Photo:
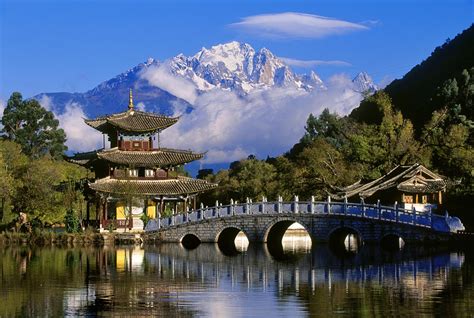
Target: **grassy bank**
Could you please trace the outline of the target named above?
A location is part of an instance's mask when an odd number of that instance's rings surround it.
[[[99,233],[91,231],[86,231],[82,233],[57,233],[49,231],[34,231],[31,233],[23,233],[6,231],[1,233],[0,234],[0,245],[22,245],[47,246],[51,245],[66,246],[75,246],[88,245],[99,246],[104,245],[104,237]]]

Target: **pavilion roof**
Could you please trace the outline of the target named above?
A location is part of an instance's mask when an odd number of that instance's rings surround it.
[[[185,177],[179,177],[175,179],[152,180],[134,179],[117,179],[106,177],[89,184],[90,188],[98,192],[120,194],[143,195],[175,195],[194,194],[210,190],[216,188],[217,184],[210,183],[204,180]]]
[[[362,198],[370,197],[378,191],[394,188],[402,192],[409,193],[434,193],[440,191],[444,191],[447,183],[441,176],[431,171],[422,165],[417,163],[412,165],[399,165],[383,176],[370,182],[363,184],[359,181],[346,187],[338,189],[341,191],[331,195],[336,199],[348,198],[357,195]]]
[[[69,162],[84,166],[88,166],[90,162],[98,158],[97,154],[103,149],[98,149],[100,150],[96,150],[87,152],[80,153],[76,153],[72,156],[64,158],[66,159],[64,160],[70,161]]]
[[[169,117],[147,112],[137,111],[132,108],[125,112],[118,113],[95,118],[96,119],[86,119],[84,120],[86,124],[104,133],[109,133],[115,130],[120,130],[129,132],[144,133],[153,132],[167,128],[174,124],[178,121],[179,117]]]
[[[144,167],[159,167],[179,165],[201,159],[204,155],[204,153],[197,153],[190,151],[164,148],[148,151],[129,151],[119,150],[117,147],[97,153],[99,158],[113,163],[131,166]]]

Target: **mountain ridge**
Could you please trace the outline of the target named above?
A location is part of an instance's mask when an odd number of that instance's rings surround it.
[[[194,55],[188,56],[180,54],[164,61],[149,58],[144,62],[139,64],[83,93],[70,93],[66,92],[48,93],[41,93],[33,97],[41,101],[46,97],[57,110],[61,111],[70,103],[81,104],[88,116],[96,116],[101,114],[121,111],[128,102],[128,94],[129,88],[133,88],[138,99],[149,110],[171,115],[177,105],[184,106],[187,111],[191,111],[193,106],[191,102],[179,97],[168,90],[153,85],[143,75],[158,69],[191,85],[198,95],[214,89],[231,91],[242,97],[254,91],[279,87],[300,90],[308,93],[326,89],[326,85],[313,69],[309,74],[295,74],[286,63],[264,47],[257,51],[247,43],[233,41],[227,43],[215,45],[208,49],[204,47]],[[375,91],[377,87],[367,73],[361,72],[353,80],[353,89],[358,92]]]

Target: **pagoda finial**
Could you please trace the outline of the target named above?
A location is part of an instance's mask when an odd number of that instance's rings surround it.
[[[128,108],[129,110],[133,110],[134,107],[133,102],[132,90],[130,87],[129,98],[129,103]]]

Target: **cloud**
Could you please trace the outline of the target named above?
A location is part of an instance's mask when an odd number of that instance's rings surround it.
[[[359,104],[362,97],[360,93],[354,91],[352,82],[348,76],[340,75],[330,78],[327,84],[327,90],[308,93],[291,88],[276,88],[254,91],[245,96],[240,96],[232,92],[218,89],[203,93],[195,99],[193,112],[184,114],[179,113],[182,117],[178,123],[164,131],[160,139],[163,146],[201,151],[208,151],[204,162],[209,163],[216,163],[229,162],[247,157],[250,153],[264,159],[267,155],[276,156],[289,150],[301,137],[304,133],[304,127],[309,113],[319,114],[326,107],[332,111],[341,114],[346,114]]]
[[[69,102],[65,107],[63,112],[59,113],[55,113],[56,118],[59,120],[61,129],[63,128],[67,136],[66,144],[69,150],[76,152],[84,152],[99,148],[102,146],[102,135],[97,131],[91,127],[85,124],[83,120],[86,116],[81,105],[77,103],[73,103]]]
[[[51,98],[47,95],[43,94],[39,100],[38,98],[38,101],[42,107],[49,111],[52,111],[54,106]]]
[[[290,12],[285,13],[256,15],[243,18],[241,22],[230,24],[231,27],[253,34],[264,37],[283,38],[320,38],[328,36],[341,34],[356,31],[366,30],[370,28],[365,25],[332,18],[309,14]]]
[[[143,111],[143,113],[146,109],[146,107],[144,103],[142,102],[140,102],[135,106],[139,111]]]
[[[290,58],[282,57],[278,57],[287,64],[291,66],[302,67],[308,68],[318,66],[351,66],[351,64],[347,62],[338,60],[302,60]]]
[[[169,92],[169,93],[190,103],[193,104],[197,97],[197,93],[195,85],[191,82],[181,77],[174,76],[170,71],[168,63],[164,63],[156,66],[151,66],[145,69],[140,75],[140,77],[148,81],[150,84]]]

